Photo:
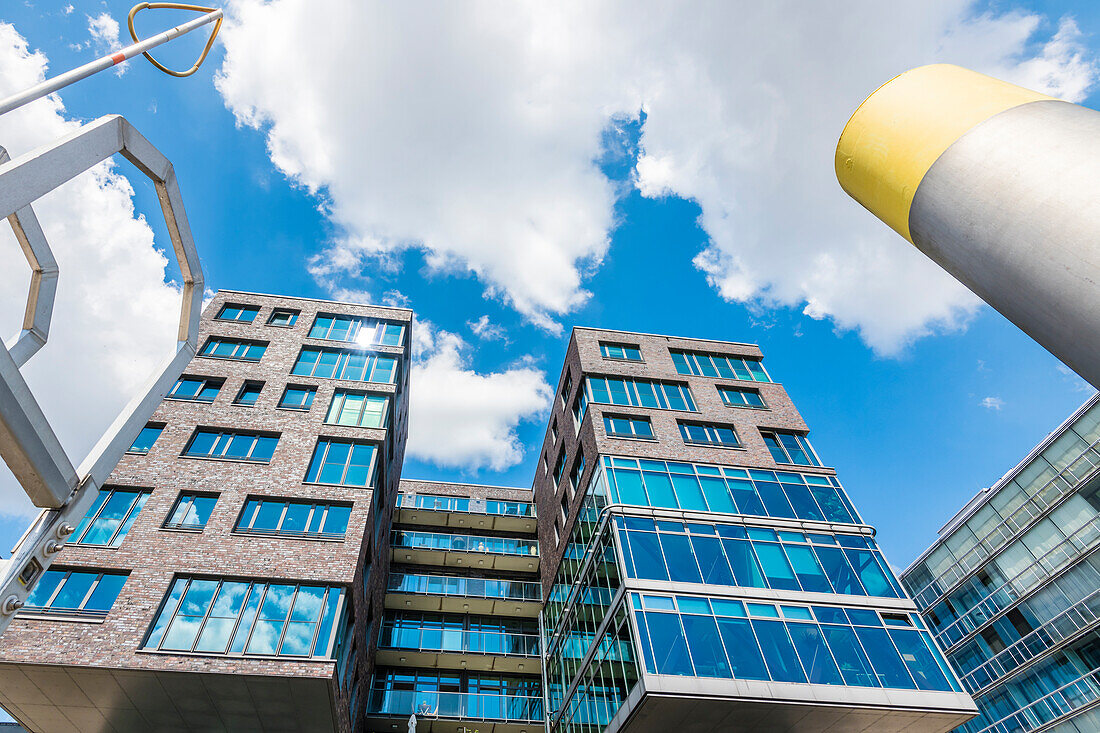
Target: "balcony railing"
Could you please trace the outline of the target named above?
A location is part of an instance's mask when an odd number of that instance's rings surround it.
[[[543,701],[541,697],[451,692],[426,692],[406,690],[392,691],[376,691],[372,695],[367,715],[391,715],[403,718],[416,714],[418,719],[451,718],[506,722],[543,722]]]
[[[536,517],[536,512],[534,503],[517,501],[472,499],[465,497],[451,497],[427,495],[400,494],[397,506],[410,509],[423,509],[433,511],[474,513],[499,516]]]
[[[500,655],[538,656],[539,652],[539,637],[534,634],[453,629],[396,627],[392,624],[384,624],[379,647],[386,648],[446,652]]]
[[[1016,712],[982,729],[977,733],[1016,733],[1035,730],[1069,714],[1100,699],[1100,669],[1095,669],[1047,695],[1038,699]]]
[[[517,539],[459,534],[415,531],[396,531],[393,536],[393,546],[415,549],[429,549],[460,552],[498,554],[524,556],[538,556],[538,543],[534,541]]]
[[[949,651],[1014,603],[1029,593],[1043,580],[1050,577],[1067,565],[1081,557],[1100,541],[1100,514],[1088,522],[1032,563],[1021,570],[988,594],[965,613],[935,634],[942,648]]]
[[[1041,654],[1049,651],[1063,641],[1100,624],[1100,589],[1049,620],[961,677],[969,692],[974,695],[995,684],[1002,678]]]
[[[541,602],[541,584],[533,582],[464,577],[412,574],[396,572],[390,574],[387,591],[397,593],[473,597],[491,599],[503,599]]]
[[[960,558],[943,570],[929,583],[917,592],[911,594],[920,609],[930,608],[991,557],[1035,523],[1055,504],[1065,496],[1077,490],[1082,482],[1100,461],[1100,440],[1089,445],[1073,460],[1032,495],[1007,518],[991,529],[969,550]]]

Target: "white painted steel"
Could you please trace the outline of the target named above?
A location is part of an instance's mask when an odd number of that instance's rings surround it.
[[[37,507],[45,508],[17,545],[11,560],[0,570],[0,634],[5,628],[74,528],[87,512],[101,486],[196,351],[199,315],[204,284],[202,270],[171,163],[121,116],[108,116],[91,122],[67,136],[13,160],[0,159],[0,216],[10,218],[32,268],[32,283],[23,330],[34,335],[14,340],[13,351],[0,344],[0,454]],[[58,268],[30,207],[33,201],[117,152],[123,155],[154,182],[182,277],[182,300],[176,347],[120,414],[78,468],[74,469],[18,368],[46,341]]]
[[[131,58],[197,28],[222,18],[224,12],[219,9],[182,24],[143,41],[133,44],[111,54],[59,75],[0,101],[0,115],[15,109]]]

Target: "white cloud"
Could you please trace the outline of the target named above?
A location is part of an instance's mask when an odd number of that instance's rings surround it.
[[[60,267],[59,287],[48,344],[23,367],[25,377],[74,463],[79,462],[110,422],[174,344],[180,297],[175,287],[165,283],[166,258],[154,246],[153,233],[143,216],[134,213],[132,187],[113,164],[107,163],[81,175],[33,204]],[[66,119],[61,101],[52,96],[0,117],[0,140],[13,158],[77,128],[77,123]],[[30,271],[6,222],[0,226],[0,333],[6,338],[18,332]],[[0,23],[0,97],[42,81],[48,61],[42,53],[29,51],[26,42],[11,25]],[[0,463],[0,514],[26,516],[35,512],[7,468]]]
[[[491,323],[489,316],[486,313],[476,320],[467,322],[467,325],[475,335],[481,339],[486,341],[499,340],[508,342],[507,334],[504,328],[498,324]]]
[[[527,365],[517,365],[500,372],[480,373],[470,368],[467,344],[456,334],[434,328],[430,322],[417,320],[414,325],[413,364],[411,378],[408,456],[441,466],[475,470],[485,467],[499,472],[523,460],[524,451],[515,429],[523,422],[542,420],[551,404],[553,391],[542,371]]]
[[[71,4],[67,4],[62,8],[61,13],[66,16],[71,15],[74,10],[74,6]]]
[[[1005,403],[1001,398],[994,396],[986,396],[980,402],[981,406],[987,409],[999,411],[1004,407]]]
[[[832,160],[836,140],[851,111],[879,84],[907,68],[935,61],[953,61],[1078,100],[1097,80],[1097,68],[1071,18],[1063,20],[1051,38],[1042,17],[1018,11],[979,14],[967,0],[937,0],[905,4],[860,0],[843,4],[599,2],[420,5],[416,3],[332,2],[319,14],[307,0],[234,0],[218,87],[240,123],[263,129],[272,160],[291,179],[314,192],[342,235],[312,264],[318,277],[336,280],[375,266],[374,256],[422,246],[432,268],[467,268],[532,321],[550,329],[589,297],[582,283],[605,256],[617,189],[596,167],[602,131],[646,112],[635,184],[646,197],[673,194],[697,201],[710,244],[703,253],[686,251],[722,298],[765,306],[791,306],[859,333],[876,350],[887,354],[932,331],[962,329],[978,306],[977,299],[845,196],[835,181]],[[309,64],[284,49],[310,47]]]
[[[94,17],[88,16],[88,30],[91,36],[91,46],[99,57],[118,50],[121,46],[120,41],[120,27],[118,22],[106,11]],[[114,67],[116,76],[121,76],[127,71],[127,64],[123,63]]]

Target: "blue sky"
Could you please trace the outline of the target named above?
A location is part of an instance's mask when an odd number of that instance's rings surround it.
[[[982,306],[839,192],[832,174],[831,148],[847,115],[877,84],[913,65],[941,60],[958,62],[1097,107],[1100,9],[1087,3],[975,4],[946,0],[896,12],[855,4],[836,29],[805,10],[694,8],[672,18],[656,8],[616,18],[617,8],[578,6],[572,15],[517,4],[504,18],[487,6],[452,4],[429,11],[337,5],[320,17],[291,1],[262,6],[243,0],[233,6],[239,22],[195,77],[176,81],[135,60],[120,77],[108,71],[62,92],[63,107],[0,121],[0,142],[18,155],[61,122],[122,113],[174,162],[209,287],[411,304],[422,329],[413,392],[439,396],[440,405],[414,404],[413,430],[427,436],[411,447],[403,475],[529,486],[568,335],[572,324],[759,343],[772,376],[784,384],[812,429],[811,439],[825,463],[834,466],[894,565],[903,567],[934,539],[936,530],[979,488],[990,485],[1092,393],[1091,389],[997,314]],[[70,217],[71,262],[86,263],[76,244],[119,246],[118,257],[96,260],[120,285],[152,278],[136,306],[80,286],[65,292],[67,259],[61,261],[65,311],[88,320],[59,326],[30,377],[66,444],[75,455],[89,446],[164,339],[175,301],[151,257],[166,240],[151,187],[121,163],[116,168],[133,186],[134,219],[123,179],[92,182],[74,196],[79,216],[61,198],[39,216]],[[20,37],[58,72],[89,60],[112,40],[103,12],[123,23],[129,2],[35,2],[7,3],[0,20],[15,27],[0,35],[0,83],[8,94],[35,66],[17,46]],[[63,353],[101,330],[110,345],[92,353],[107,360],[75,383]],[[10,487],[0,498],[0,546],[11,547],[29,512]],[[1,298],[3,328],[14,329],[24,285],[12,274]],[[196,37],[161,52],[172,64],[186,67],[200,42]],[[143,27],[160,29],[169,22],[150,13]],[[132,319],[119,327],[119,308]]]

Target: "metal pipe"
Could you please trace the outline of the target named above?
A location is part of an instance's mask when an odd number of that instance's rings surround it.
[[[103,70],[123,62],[177,37],[223,17],[223,11],[219,9],[177,26],[150,38],[128,46],[116,52],[54,77],[23,91],[10,96],[0,102],[0,115],[4,114]]]
[[[910,70],[883,85],[862,103],[849,120],[838,142],[835,161],[837,178],[846,192],[1091,384],[1100,388],[1100,153],[1100,113],[955,66],[940,64]]]

